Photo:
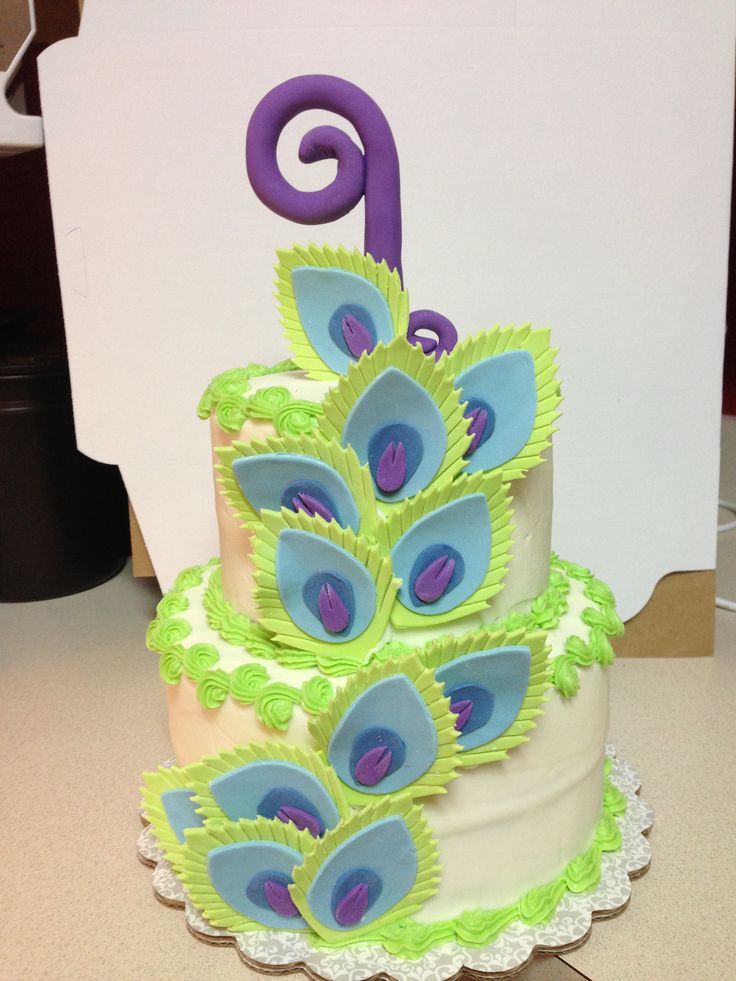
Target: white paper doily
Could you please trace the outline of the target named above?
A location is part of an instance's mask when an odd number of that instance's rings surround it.
[[[653,811],[638,795],[640,783],[637,773],[628,763],[616,759],[614,748],[608,744],[605,751],[613,763],[610,779],[628,799],[627,811],[618,821],[622,836],[622,846],[616,853],[603,853],[600,882],[594,891],[582,894],[565,893],[552,920],[543,925],[531,927],[517,921],[509,926],[494,943],[483,948],[468,948],[455,943],[446,943],[429,951],[419,960],[409,961],[389,954],[381,946],[364,946],[328,951],[314,949],[302,933],[278,931],[236,934],[210,926],[189,902],[182,885],[163,856],[150,829],[145,827],[138,839],[138,855],[144,863],[154,866],[152,881],[155,894],[164,903],[184,909],[186,924],[190,931],[205,941],[216,944],[234,944],[244,962],[249,966],[269,974],[301,970],[311,981],[371,981],[388,977],[396,981],[452,981],[464,967],[471,977],[495,978],[518,973],[538,953],[560,953],[581,945],[590,934],[593,919],[609,918],[626,908],[632,891],[631,880],[647,871],[652,851],[645,835],[653,824]]]

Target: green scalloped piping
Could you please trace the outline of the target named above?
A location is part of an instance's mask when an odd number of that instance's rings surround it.
[[[361,465],[356,453],[351,447],[343,448],[339,444],[326,440],[318,432],[312,436],[300,435],[246,442],[234,441],[230,446],[215,449],[220,462],[215,468],[219,475],[218,481],[235,514],[247,526],[260,523],[260,514],[247,501],[233,472],[233,465],[236,460],[280,453],[302,456],[328,464],[344,481],[351,493],[360,517],[360,534],[372,537],[378,523],[378,516],[371,475],[367,465]]]
[[[208,411],[206,407],[211,401],[200,402],[200,407],[205,406],[198,414],[203,418],[208,418],[214,411],[219,427],[226,432],[239,432],[247,419],[271,420],[278,434],[294,436],[313,432],[322,413],[322,409],[319,403],[294,398],[288,388],[280,385],[257,390],[250,397],[243,393],[235,395],[225,395],[212,402],[212,406]],[[293,370],[296,366],[291,362],[283,362],[282,365],[289,365],[282,370]],[[273,371],[282,366],[275,366]]]
[[[202,761],[189,765],[186,770],[199,812],[207,820],[227,821],[227,817],[218,804],[209,788],[212,780],[248,764],[263,761],[282,761],[294,764],[312,773],[324,787],[333,801],[341,819],[348,818],[350,811],[341,783],[323,755],[319,752],[281,743],[254,743],[224,751],[218,755],[205,757]]]
[[[388,368],[395,367],[421,386],[434,401],[444,421],[446,434],[445,454],[436,474],[424,489],[426,491],[452,480],[462,471],[465,463],[464,455],[472,439],[467,433],[468,421],[463,414],[463,407],[458,390],[453,386],[453,377],[445,370],[445,359],[439,364],[424,354],[420,346],[409,343],[405,337],[397,337],[387,347],[380,342],[370,354],[364,354],[358,362],[351,363],[346,374],[339,377],[337,384],[327,393],[322,403],[324,414],[319,430],[326,439],[342,444],[342,433],[353,406],[370,385]],[[401,505],[402,501],[392,502],[378,501],[380,509],[386,513]]]
[[[226,432],[239,432],[248,418],[271,420],[278,434],[296,436],[313,432],[322,413],[322,409],[319,403],[293,398],[289,390],[281,386],[256,391],[252,396],[228,397],[219,401],[215,411],[219,427]]]
[[[543,632],[530,633],[522,629],[508,632],[490,627],[457,637],[451,636],[440,638],[428,644],[420,654],[421,659],[433,672],[443,665],[470,653],[499,647],[521,645],[528,646],[531,653],[530,675],[527,690],[517,716],[504,732],[486,744],[470,750],[460,749],[460,766],[471,766],[498,761],[507,757],[510,750],[530,739],[529,731],[536,727],[536,718],[544,712],[542,705],[546,701],[545,694],[550,686],[547,635]]]
[[[397,629],[425,628],[455,621],[485,610],[490,599],[502,589],[511,556],[512,526],[510,520],[512,512],[508,485],[502,483],[500,475],[479,472],[471,475],[462,474],[450,483],[446,483],[421,492],[402,504],[397,505],[389,514],[386,522],[379,529],[378,541],[388,553],[411,527],[428,514],[464,496],[479,493],[485,496],[489,512],[492,529],[490,559],[487,573],[475,592],[455,608],[440,614],[419,614],[403,605],[397,596],[391,615],[391,621]]]
[[[305,710],[311,714],[317,715],[326,710],[327,707],[334,696],[334,690],[332,685],[326,678],[319,676],[314,676],[303,683],[301,688],[302,704]]]
[[[217,667],[219,653],[214,645],[203,643],[186,646],[182,643],[191,632],[191,626],[178,616],[190,607],[184,591],[202,584],[207,571],[211,570],[204,600],[208,623],[229,643],[240,642],[257,656],[288,662],[289,658],[280,651],[277,656],[263,628],[233,610],[222,595],[220,572],[217,558],[208,563],[185,570],[178,576],[173,588],[158,604],[156,617],[148,627],[147,644],[150,650],[160,655],[159,674],[166,684],[178,684],[183,674],[196,685],[197,698],[205,709],[218,709],[229,697],[239,704],[255,706],[256,716],[265,726],[282,731],[287,729],[295,707],[300,707],[309,714],[314,715],[322,711],[332,696],[332,686],[326,678],[316,677],[304,683],[300,689],[280,682],[270,683],[266,666],[256,663],[242,665],[230,672]],[[308,654],[309,664],[300,666],[315,666],[317,658]],[[301,652],[293,652],[295,662],[299,659]]]
[[[208,855],[210,851],[221,846],[247,841],[273,841],[291,848],[303,855],[311,846],[313,839],[309,830],[298,831],[293,824],[270,820],[260,817],[252,821],[208,821],[204,828],[190,829],[185,830],[186,844],[182,847],[180,876],[194,905],[200,910],[212,925],[236,932],[262,931],[268,928],[240,913],[224,901],[211,884],[208,873]],[[291,926],[291,930],[299,930],[297,926]]]
[[[191,631],[190,625],[178,615],[190,607],[184,592],[201,584],[208,570],[212,569],[204,596],[207,623],[226,642],[243,648],[257,658],[276,661],[291,669],[316,669],[330,677],[351,676],[366,665],[365,655],[331,651],[324,653],[282,647],[258,624],[236,611],[223,596],[218,559],[213,559],[207,564],[186,569],[178,576],[173,588],[157,605],[157,615],[147,630],[147,647],[160,655],[159,672],[165,684],[177,684],[183,674],[198,685],[198,696],[205,707],[219,707],[228,696],[239,704],[255,705],[257,692],[269,685],[267,667],[257,664],[245,664],[229,673],[217,668],[217,661],[203,665],[203,653],[191,655],[192,648],[217,650],[213,645],[193,645],[187,648],[183,642]],[[520,629],[549,631],[557,627],[568,606],[569,578],[584,583],[587,598],[601,606],[585,608],[582,618],[587,625],[592,620],[587,644],[578,637],[569,637],[563,653],[551,662],[551,683],[565,697],[572,697],[579,688],[578,669],[594,662],[607,667],[615,658],[608,637],[620,635],[623,626],[611,604],[612,592],[585,568],[552,555],[549,586],[534,602],[529,613],[511,613],[483,629],[512,631]],[[261,720],[266,726],[278,721],[276,728],[283,730],[284,720],[297,704],[310,715],[319,714],[319,703],[310,694],[305,696],[303,684],[300,690],[294,687],[287,693],[277,690],[261,696]],[[417,648],[393,639],[371,653],[369,663],[380,663],[403,656]],[[226,676],[230,689],[222,696]]]
[[[325,711],[309,721],[310,733],[319,747],[327,755],[331,738],[341,720],[357,697],[382,680],[399,675],[405,676],[415,688],[430,714],[437,732],[437,752],[431,767],[412,783],[392,793],[383,795],[385,799],[396,799],[407,796],[414,798],[446,793],[446,785],[455,778],[461,761],[458,734],[455,728],[456,715],[450,711],[450,700],[445,697],[443,686],[435,679],[433,670],[427,668],[418,655],[411,654],[398,660],[390,659],[382,663],[375,662],[351,678],[343,688],[339,689]],[[345,792],[350,802],[359,805],[376,800],[376,795],[366,794],[346,785]]]
[[[214,411],[221,427],[227,431],[237,431],[242,425],[246,417],[244,413],[239,426],[235,425],[250,385],[251,379],[264,376],[296,370],[296,364],[290,360],[284,360],[271,367],[261,364],[253,363],[241,368],[230,369],[217,375],[206,388],[198,403],[197,414],[200,419],[208,419]],[[221,405],[225,406],[221,413],[219,410]]]
[[[321,248],[313,244],[306,247],[296,245],[290,250],[277,250],[279,262],[275,268],[278,305],[287,340],[292,351],[295,362],[313,379],[336,379],[339,375],[327,366],[312,345],[301,323],[292,285],[292,269],[299,267],[337,268],[358,275],[372,284],[382,293],[389,307],[395,335],[400,336],[405,335],[408,328],[409,308],[408,294],[402,288],[401,281],[397,271],[389,269],[385,260],[377,264],[372,256],[363,254],[357,249],[350,253],[343,247],[334,250],[327,246]]]
[[[470,910],[448,920],[427,924],[408,919],[393,924],[388,928],[361,938],[360,944],[380,944],[392,955],[410,960],[417,960],[432,948],[448,942],[456,942],[469,947],[483,947],[494,942],[508,926],[518,921],[531,925],[548,923],[555,914],[560,900],[567,891],[578,893],[595,889],[600,879],[601,861],[603,853],[619,851],[622,841],[621,832],[615,817],[625,811],[627,803],[625,796],[615,788],[617,796],[613,805],[611,792],[604,793],[602,817],[598,821],[591,846],[584,852],[572,859],[557,879],[528,891],[515,903],[496,910]],[[310,935],[310,943],[323,948],[328,946]],[[606,786],[611,782],[606,777]]]
[[[518,328],[512,326],[504,328],[498,327],[467,338],[450,353],[444,363],[447,370],[455,375],[489,357],[513,350],[527,350],[533,358],[537,391],[537,403],[533,428],[526,443],[516,455],[495,470],[502,473],[505,481],[514,480],[523,476],[526,471],[542,462],[542,452],[551,445],[551,437],[554,432],[554,422],[559,416],[558,408],[561,400],[560,387],[556,376],[557,366],[554,360],[557,350],[550,347],[550,333],[548,329],[533,330],[529,323]]]
[[[268,675],[266,668],[259,664],[245,664],[235,669],[230,676],[230,695],[236,701],[245,705],[251,705],[255,703],[258,692],[267,685]]]
[[[266,686],[258,691],[255,702],[255,708],[257,717],[265,726],[283,731],[287,731],[295,706],[301,704],[301,694],[299,690],[284,683],[277,682]]]
[[[176,684],[180,680],[187,650],[182,643],[191,632],[191,626],[177,615],[186,611],[190,605],[184,593],[201,584],[208,569],[218,561],[214,559],[205,565],[195,566],[182,570],[177,577],[172,588],[161,600],[158,604],[155,618],[149,624],[146,635],[146,644],[149,650],[160,655],[159,668],[160,677],[166,684]]]
[[[586,607],[581,614],[581,619],[590,629],[588,643],[574,634],[566,640],[564,652],[552,662],[552,683],[564,697],[572,697],[578,692],[580,681],[577,667],[587,667],[596,662],[604,667],[613,664],[615,657],[609,637],[622,635],[625,627],[615,610],[615,600],[612,592],[606,584],[594,577],[590,570],[576,564],[567,562],[553,554],[551,563],[553,568],[584,584],[584,595],[598,607]]]
[[[437,892],[439,880],[438,855],[437,848],[421,810],[405,798],[396,800],[385,798],[380,802],[367,806],[315,841],[302,866],[294,869],[293,876],[294,883],[289,889],[292,899],[304,918],[321,938],[333,947],[352,945],[364,935],[401,920],[419,909],[425,901]],[[403,898],[375,921],[345,932],[328,927],[316,918],[310,909],[307,898],[310,887],[319,869],[327,857],[352,836],[370,824],[391,815],[403,818],[413,840],[417,859],[417,875],[413,886]]]

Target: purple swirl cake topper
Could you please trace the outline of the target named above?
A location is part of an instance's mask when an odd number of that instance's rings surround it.
[[[276,86],[259,102],[250,119],[246,139],[246,164],[249,180],[257,196],[271,210],[283,217],[302,224],[319,224],[337,220],[350,212],[365,197],[364,252],[379,262],[385,260],[390,269],[396,269],[403,281],[401,262],[402,234],[399,161],[395,143],[388,121],[375,101],[359,87],[339,77],[326,75],[305,75],[295,77]],[[296,189],[283,177],[277,162],[277,145],[284,127],[300,113],[311,109],[321,109],[341,115],[354,126],[363,145],[363,150],[345,133],[333,126],[318,126],[308,131],[301,140],[298,157],[304,164],[333,158],[338,162],[334,181],[316,192]],[[408,339],[437,358],[445,351],[451,351],[457,340],[456,330],[447,318],[433,311],[425,310],[411,313]],[[360,331],[351,329],[347,342],[359,346],[366,346]],[[417,334],[420,328],[436,334],[438,340]]]
[[[365,225],[364,250],[379,262],[383,259],[401,275],[401,219],[399,162],[395,144],[388,122],[377,104],[362,90],[346,80],[326,75],[306,75],[293,78],[272,89],[257,106],[249,123],[246,140],[246,162],[248,175],[255,193],[265,205],[281,216],[303,224],[318,224],[336,220],[347,215],[365,195]],[[289,184],[279,170],[276,153],[279,138],[285,126],[300,113],[312,109],[321,109],[341,115],[354,126],[363,144],[364,152],[345,133],[333,126],[319,126],[306,133],[300,142],[299,157],[305,164],[327,159],[337,160],[337,173],[332,183],[318,191],[301,191]]]

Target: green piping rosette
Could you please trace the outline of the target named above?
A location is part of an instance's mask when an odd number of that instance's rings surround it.
[[[487,628],[457,637],[450,635],[431,642],[420,652],[421,661],[433,672],[456,659],[471,653],[510,646],[527,646],[531,653],[530,676],[526,693],[516,718],[505,731],[486,744],[472,749],[464,750],[460,747],[459,761],[461,766],[474,766],[498,761],[507,757],[510,750],[530,739],[529,733],[536,725],[535,718],[543,713],[542,705],[546,701],[545,694],[550,686],[547,635],[541,632],[530,633],[522,629],[509,632],[502,629]]]
[[[208,855],[214,849],[243,842],[271,842],[291,848],[303,855],[311,846],[313,839],[309,830],[297,830],[293,824],[259,818],[253,821],[207,821],[204,827],[185,832],[186,841],[181,854],[181,869],[179,874],[191,901],[211,925],[235,932],[263,931],[269,928],[231,907],[215,889],[209,877],[208,866]],[[299,926],[295,925],[289,929],[300,930]]]
[[[161,799],[162,795],[165,791],[184,789],[193,790],[192,778],[188,768],[162,766],[156,771],[143,773],[142,806],[151,828],[166,858],[170,863],[175,872],[179,875],[181,868],[181,858],[183,847],[171,825]]]
[[[533,356],[537,390],[537,407],[532,431],[524,447],[512,458],[491,473],[501,471],[504,481],[519,479],[528,470],[542,462],[542,452],[551,445],[551,437],[554,431],[554,422],[559,416],[558,408],[561,401],[560,387],[556,376],[557,366],[554,360],[558,350],[550,347],[550,333],[548,329],[533,330],[530,324],[519,327],[498,327],[467,338],[455,347],[443,362],[444,369],[456,375],[490,357],[514,350],[526,350]]]
[[[347,662],[355,668],[366,661],[380,640],[388,623],[392,605],[401,582],[393,577],[390,561],[382,555],[378,547],[366,539],[338,526],[334,521],[328,523],[318,516],[313,518],[282,508],[280,513],[264,511],[261,524],[254,534],[255,595],[261,614],[261,624],[274,635],[275,643],[319,654],[319,664],[332,660],[344,666]],[[300,530],[320,537],[340,547],[367,569],[373,579],[376,590],[375,612],[372,621],[358,637],[341,643],[331,643],[311,636],[298,627],[290,617],[280,597],[276,576],[276,551],[280,533],[288,529]]]
[[[234,770],[252,763],[266,761],[281,761],[294,764],[312,773],[321,783],[332,799],[341,817],[346,818],[350,812],[343,788],[337,776],[321,753],[292,745],[274,742],[258,743],[254,742],[245,746],[227,750],[215,756],[204,757],[202,761],[190,765],[187,769],[195,795],[194,799],[202,816],[209,821],[228,821],[227,817],[215,800],[209,786],[211,781]]]
[[[579,619],[589,628],[588,641],[576,635],[568,637],[565,643],[564,652],[552,662],[552,684],[566,698],[576,695],[580,685],[578,669],[597,663],[603,667],[610,666],[616,658],[609,637],[621,636],[625,628],[615,609],[615,600],[611,589],[584,567],[561,559],[552,553],[551,569],[583,584],[583,594],[596,605],[584,608]]]
[[[450,710],[450,700],[445,697],[443,686],[436,681],[432,670],[428,669],[416,653],[406,656],[372,663],[352,677],[345,686],[338,690],[326,710],[308,722],[309,730],[316,743],[329,759],[330,741],[340,722],[359,696],[381,681],[397,676],[405,676],[419,695],[432,718],[437,734],[437,749],[435,759],[430,768],[415,781],[394,792],[382,795],[389,800],[408,796],[413,799],[447,792],[446,785],[457,776],[457,768],[461,764],[460,747],[455,723],[457,718]],[[363,793],[343,783],[347,798],[351,803],[361,806],[376,799],[375,795]]]
[[[361,518],[360,531],[363,536],[371,536],[376,526],[378,519],[372,479],[367,465],[361,465],[355,452],[351,447],[344,448],[335,442],[330,442],[319,434],[312,437],[305,436],[272,438],[261,441],[244,442],[236,441],[229,447],[219,448],[215,451],[221,462],[215,468],[219,475],[218,482],[235,513],[246,527],[260,523],[260,514],[252,507],[243,494],[232,469],[234,460],[272,454],[288,454],[301,456],[321,461],[334,469],[345,482],[351,493]]]
[[[349,945],[411,915],[438,891],[440,874],[437,847],[420,808],[407,799],[393,801],[386,799],[361,810],[316,841],[301,866],[294,869],[293,884],[289,888],[292,899],[304,918],[318,935],[329,944],[336,947]],[[415,846],[417,861],[417,873],[414,884],[407,894],[383,915],[362,927],[358,926],[348,931],[334,930],[317,919],[308,904],[308,892],[316,875],[327,858],[354,835],[374,823],[389,817],[399,817],[403,819],[411,834]]]
[[[445,358],[438,365],[434,359],[425,355],[419,345],[410,344],[405,337],[398,337],[387,346],[379,343],[370,354],[364,354],[357,363],[350,364],[346,375],[340,376],[338,383],[327,394],[322,404],[324,415],[320,425],[320,432],[326,439],[341,443],[343,430],[353,407],[366,389],[388,368],[396,368],[424,388],[436,404],[444,421],[447,439],[445,455],[437,472],[425,491],[451,480],[464,469],[464,457],[472,438],[467,434],[468,420],[463,414],[460,392],[454,387],[452,375],[446,370]],[[380,508],[387,512],[402,502],[379,501]]]
[[[393,509],[379,530],[379,543],[388,554],[403,535],[422,518],[441,507],[468,495],[478,493],[484,494],[488,504],[491,526],[491,552],[487,574],[476,591],[454,609],[438,614],[419,614],[407,608],[397,598],[391,612],[392,625],[401,629],[433,627],[457,620],[485,610],[491,598],[501,590],[511,557],[513,527],[511,523],[512,510],[508,484],[502,483],[500,474],[476,473],[471,475],[463,474],[453,481],[420,493]]]
[[[225,431],[236,432],[241,428],[248,414],[247,409],[248,400],[246,396],[250,386],[250,379],[294,370],[297,366],[289,359],[272,366],[254,363],[242,368],[229,369],[216,376],[210,383],[200,399],[197,408],[197,414],[200,419],[208,419],[214,411],[219,427]]]
[[[390,270],[385,260],[378,264],[370,255],[365,255],[357,249],[351,252],[342,247],[334,250],[327,246],[321,248],[313,244],[306,247],[296,245],[290,250],[277,250],[279,262],[275,268],[278,305],[286,337],[293,355],[294,362],[312,378],[333,380],[338,377],[337,373],[328,367],[313,347],[301,323],[292,283],[292,269],[306,266],[325,269],[332,268],[355,274],[366,280],[378,289],[385,299],[389,308],[395,335],[402,336],[407,333],[409,316],[409,294],[402,289],[400,277],[396,270]]]

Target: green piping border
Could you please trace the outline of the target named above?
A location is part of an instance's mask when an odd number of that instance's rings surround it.
[[[558,878],[524,893],[517,902],[497,910],[469,910],[452,919],[428,924],[406,919],[383,930],[342,946],[382,945],[389,954],[415,961],[432,948],[447,943],[456,942],[467,947],[483,947],[495,941],[509,925],[519,920],[530,927],[550,922],[555,914],[559,903],[567,892],[578,893],[588,892],[597,887],[600,880],[602,853],[618,851],[622,843],[621,831],[616,819],[624,814],[628,806],[628,799],[610,780],[611,760],[607,757],[604,766],[604,786],[602,815],[596,826],[593,843],[587,850],[572,859]],[[313,933],[308,936],[312,946],[329,949],[335,945],[325,944]]]
[[[574,580],[584,583],[584,595],[598,607],[585,607],[581,613],[581,620],[591,629],[588,643],[576,635],[568,636],[563,653],[552,662],[552,684],[566,698],[574,696],[579,688],[578,667],[586,667],[595,662],[604,667],[611,665],[616,657],[609,638],[621,636],[624,631],[624,624],[616,612],[614,596],[610,588],[587,569],[574,563],[564,561],[553,553],[551,567]]]
[[[298,688],[279,682],[269,683],[267,668],[259,663],[243,664],[230,673],[216,667],[220,656],[213,645],[204,643],[186,646],[183,642],[191,631],[191,626],[178,615],[190,608],[185,592],[202,584],[208,570],[216,570],[220,560],[214,559],[205,565],[186,569],[178,576],[172,589],[158,604],[156,617],[149,626],[146,637],[148,649],[160,654],[159,675],[166,684],[178,684],[183,674],[196,685],[197,697],[203,708],[217,709],[230,697],[239,704],[254,706],[257,718],[267,727],[284,731],[288,728],[295,705],[311,715],[317,715],[325,709],[334,695],[333,686],[327,678],[320,676],[310,677]],[[247,621],[256,631],[262,629]]]
[[[197,698],[205,708],[219,708],[229,696],[239,704],[254,705],[258,718],[268,727],[286,731],[295,705],[311,715],[318,715],[334,696],[333,686],[326,676],[354,675],[353,664],[331,663],[331,659],[314,653],[279,647],[261,626],[235,610],[223,596],[218,558],[207,563],[184,570],[177,578],[172,590],[162,598],[147,633],[147,647],[160,655],[160,676],[166,684],[177,684],[183,674],[197,685]],[[609,637],[622,635],[624,625],[616,613],[612,591],[586,569],[552,554],[548,588],[535,600],[529,613],[513,613],[483,626],[487,629],[553,631],[567,611],[571,579],[583,583],[585,596],[594,604],[583,609],[580,619],[591,629],[588,642],[573,634],[566,640],[564,652],[551,662],[551,683],[565,699],[575,695],[579,687],[578,669],[596,662],[605,667],[613,662],[614,654]],[[207,622],[223,641],[242,648],[263,661],[274,660],[291,669],[316,669],[323,672],[298,688],[282,683],[270,683],[266,665],[257,662],[242,665],[229,673],[216,666],[220,657],[213,644],[184,645],[192,627],[178,615],[190,608],[185,592],[202,584],[208,570],[212,570],[203,598]],[[374,652],[368,663],[383,662],[416,649],[403,642],[393,639]]]
[[[289,390],[280,386],[258,390],[248,397],[251,379],[284,372],[299,370],[292,360],[285,360],[271,367],[255,363],[243,368],[230,369],[215,377],[200,398],[197,408],[197,415],[202,419],[208,419],[214,413],[220,428],[226,432],[235,433],[241,429],[247,418],[270,419],[279,435],[296,435],[313,432],[323,411],[321,405],[317,403],[293,398]]]

